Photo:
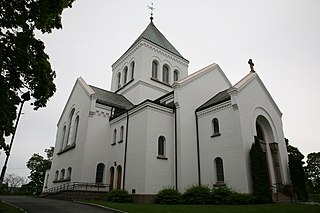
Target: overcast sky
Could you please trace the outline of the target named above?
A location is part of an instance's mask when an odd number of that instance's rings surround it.
[[[212,63],[218,63],[233,85],[249,72],[248,58],[252,58],[255,64],[255,69],[277,104],[283,114],[282,118],[285,137],[289,139],[291,145],[298,147],[303,154],[320,151],[320,140],[317,134],[320,133],[320,83],[320,0],[199,0],[195,1],[169,0],[154,0],[154,22],[157,27],[184,57],[190,61],[189,70],[190,74]],[[52,67],[57,73],[56,83],[57,91],[45,108],[34,112],[29,104],[25,104],[17,131],[8,166],[7,173],[14,173],[21,176],[29,176],[29,171],[25,165],[34,152],[44,155],[44,149],[54,146],[58,120],[77,77],[81,76],[87,83],[109,90],[111,81],[111,66],[131,45],[147,26],[150,21],[150,12],[147,7],[152,1],[140,0],[119,0],[115,1],[99,0],[76,0],[71,9],[67,9],[63,14],[63,29],[54,31],[48,35],[38,35],[44,42]],[[0,165],[2,167],[5,155],[1,150]]]

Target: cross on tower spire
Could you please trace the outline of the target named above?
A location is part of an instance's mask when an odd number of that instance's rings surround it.
[[[155,10],[155,6],[154,8],[153,3],[151,3],[151,6],[147,5],[147,6],[150,10],[151,11],[150,14],[151,12],[151,17],[150,18],[152,22],[153,18],[153,11]]]

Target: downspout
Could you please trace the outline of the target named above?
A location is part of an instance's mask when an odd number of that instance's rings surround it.
[[[200,157],[199,142],[199,133],[198,120],[198,116],[195,110],[196,124],[196,132],[197,148],[197,152],[198,168],[198,183],[200,187],[201,185],[201,177],[200,162]]]
[[[175,146],[175,189],[178,190],[178,176],[177,161],[178,161],[177,154],[177,146],[178,148],[177,143],[177,108],[175,105],[174,110],[175,117],[174,115],[175,122],[174,120],[175,124],[174,123],[175,127],[174,129],[175,133],[175,139],[174,137],[175,142],[174,140]]]
[[[127,147],[128,135],[129,115],[128,110],[126,114],[127,114],[126,118],[127,116],[126,131],[125,147],[124,154],[124,163],[123,168],[124,166],[123,173],[123,190],[125,190],[125,184],[126,172],[126,168],[127,152]]]

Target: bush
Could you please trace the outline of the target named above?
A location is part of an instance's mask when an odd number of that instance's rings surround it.
[[[226,202],[226,198],[233,193],[233,191],[227,187],[223,186],[221,187],[214,187],[212,190],[211,196],[214,204],[225,204]]]
[[[113,190],[108,193],[108,201],[121,203],[125,203],[132,202],[132,198],[128,193],[126,190],[121,190],[115,189],[117,190]]]
[[[253,204],[257,201],[256,200],[255,196],[254,196],[250,194],[243,194],[234,192],[234,193],[231,194],[227,196],[225,200],[225,204],[234,205],[244,205]]]
[[[212,203],[211,194],[210,190],[208,186],[190,186],[182,196],[183,203],[188,204],[208,204]]]
[[[176,190],[172,188],[165,188],[167,189],[163,189],[158,192],[156,201],[160,204],[180,204],[181,202],[181,194]]]

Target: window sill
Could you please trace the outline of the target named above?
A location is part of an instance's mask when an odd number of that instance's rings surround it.
[[[67,146],[62,150],[57,153],[57,155],[59,155],[68,151],[76,147],[76,143],[74,143],[72,144]]]
[[[223,182],[225,181],[218,181],[213,185],[217,187],[225,186],[227,185]]]
[[[169,87],[172,88],[172,86],[168,83],[163,82],[157,79],[158,78],[150,77],[150,79],[157,82],[161,84]]]
[[[216,133],[210,136],[211,138],[219,136],[221,136],[221,133]]]
[[[70,177],[68,178],[58,180],[54,180],[53,183],[66,182],[70,181],[72,179]]]
[[[115,142],[110,145],[113,146],[117,144]]]
[[[133,79],[130,80],[123,85],[122,85],[114,92],[116,93],[124,88],[132,82],[135,80]]]
[[[164,156],[160,155],[159,156],[158,154],[157,159],[167,160],[168,158]]]
[[[119,140],[121,141],[118,141],[118,143],[123,143],[123,140]]]

